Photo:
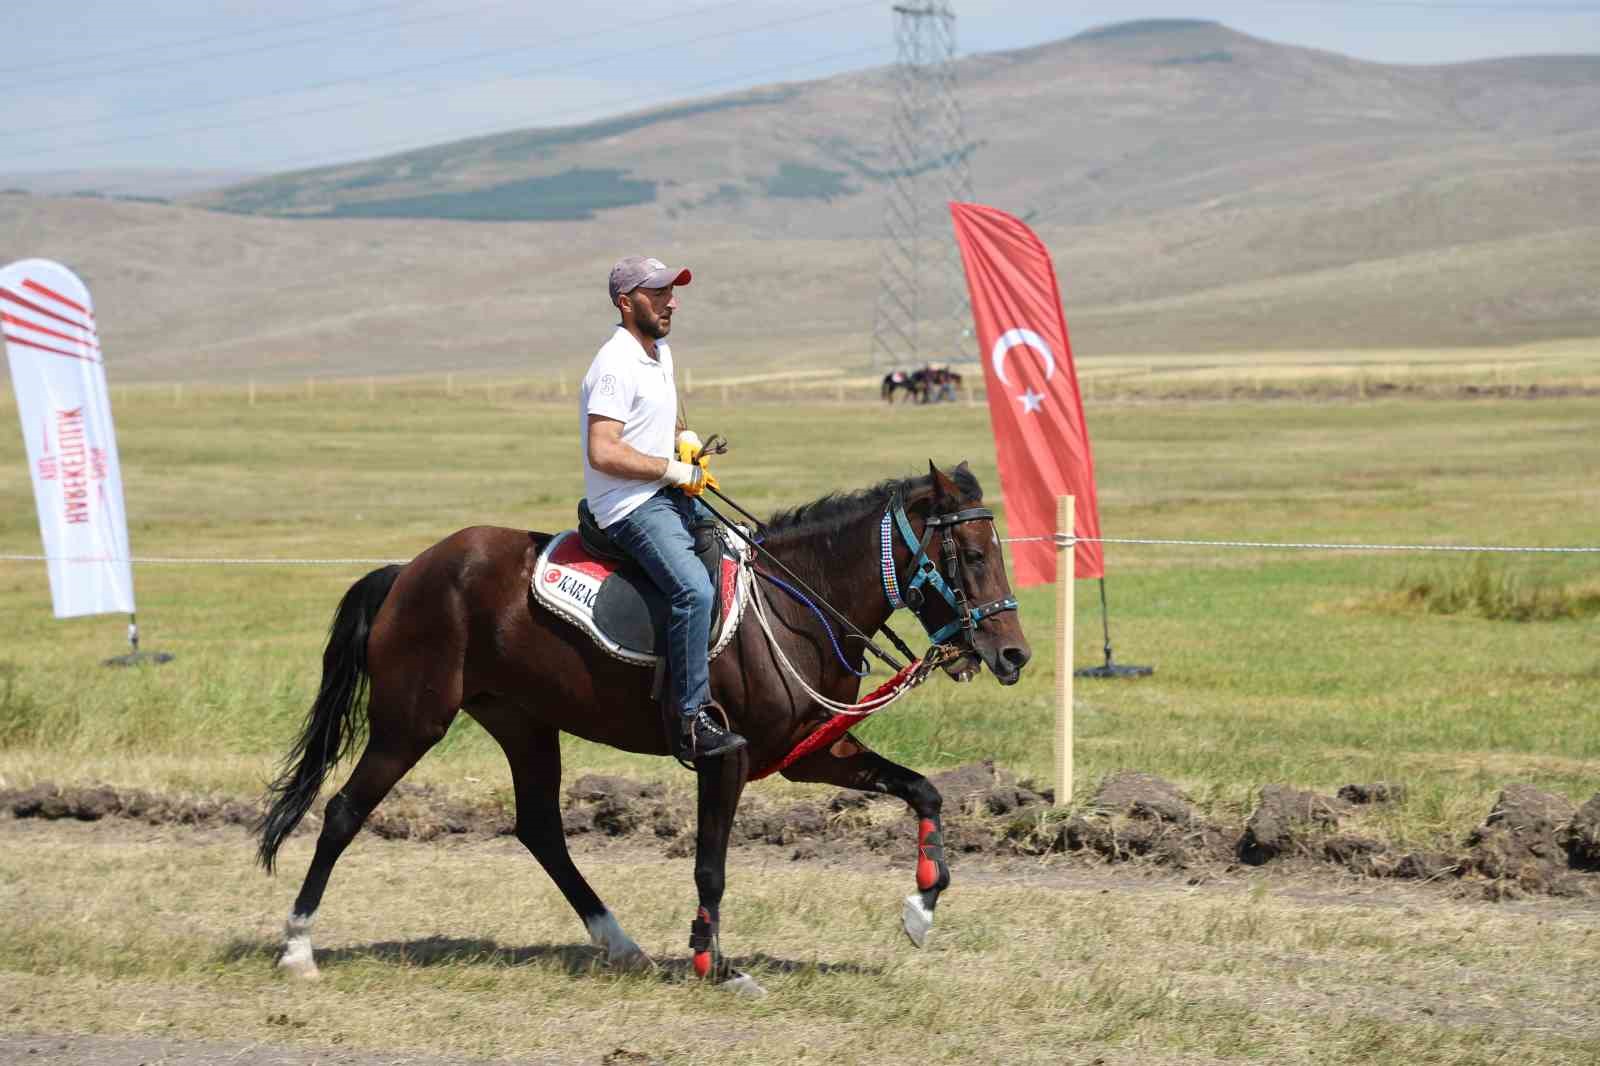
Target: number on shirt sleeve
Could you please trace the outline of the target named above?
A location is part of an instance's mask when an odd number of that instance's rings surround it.
[[[612,368],[602,367],[589,393],[587,413],[626,422],[631,414],[635,400],[636,385],[628,375],[616,373]]]

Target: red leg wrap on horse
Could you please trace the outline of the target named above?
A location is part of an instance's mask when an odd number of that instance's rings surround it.
[[[934,887],[939,880],[939,872],[937,862],[930,854],[929,839],[936,831],[935,823],[929,819],[921,819],[919,826],[919,840],[916,879],[919,890],[926,891]],[[942,847],[935,843],[934,847],[942,851]]]
[[[694,971],[702,979],[709,977],[712,967],[712,957],[710,951],[703,951],[694,953],[693,960]]]

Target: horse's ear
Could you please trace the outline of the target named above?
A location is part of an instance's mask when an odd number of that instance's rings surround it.
[[[941,500],[949,499],[954,500],[959,498],[959,490],[954,481],[936,466],[930,458],[929,463],[930,477],[936,499]]]
[[[969,461],[963,459],[955,469],[958,471],[966,472],[970,473]]]

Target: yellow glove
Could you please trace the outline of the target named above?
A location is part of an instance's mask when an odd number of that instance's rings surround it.
[[[685,463],[693,464],[699,459],[702,448],[702,443],[699,437],[693,431],[684,430],[677,433],[676,444],[676,455],[678,460]]]
[[[720,488],[720,484],[705,466],[706,458],[702,457],[692,464],[676,460],[668,460],[665,476],[668,483],[682,489],[687,496],[698,497],[707,487]]]

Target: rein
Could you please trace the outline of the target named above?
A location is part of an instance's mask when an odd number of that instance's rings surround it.
[[[824,608],[873,653],[896,668],[893,678],[852,704],[832,699],[814,688],[787,655],[772,628],[765,598],[758,584],[752,588],[751,605],[777,664],[814,702],[833,713],[778,762],[755,770],[748,779],[755,780],[786,768],[846,733],[851,725],[899,700],[926,680],[935,669],[971,651],[977,622],[998,613],[1019,608],[1015,597],[1006,597],[973,607],[967,598],[954,526],[971,521],[994,521],[992,509],[977,507],[929,517],[925,524],[925,537],[940,536],[943,573],[928,555],[926,543],[917,537],[904,508],[900,493],[895,491],[879,525],[882,584],[891,609],[909,608],[927,632],[933,646],[919,658],[885,624],[882,628],[912,662],[903,666],[893,661],[840,612],[811,589],[754,538],[701,499],[700,504],[754,550],[794,581],[798,589],[757,568],[755,573],[793,596],[816,614],[846,670],[859,677],[866,673],[849,666],[823,613]],[[936,628],[923,617],[924,586],[931,587],[955,613],[951,621]],[[911,571],[902,595],[893,535],[897,531],[911,553]],[[718,498],[748,517],[750,513],[714,489]],[[946,642],[958,632],[964,637],[966,649]]]
[[[733,522],[705,501],[702,496],[697,502],[747,545],[779,570],[799,588],[812,597],[815,605],[819,605],[835,618],[847,632],[861,640],[865,648],[891,668],[898,671],[906,666],[875,644],[868,635],[813,590],[787,566],[740,526]],[[889,636],[908,659],[916,660],[916,656],[898,637],[884,627]],[[726,496],[717,491],[718,498],[727,500]]]

